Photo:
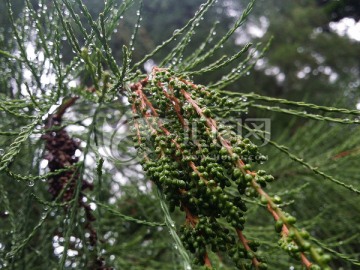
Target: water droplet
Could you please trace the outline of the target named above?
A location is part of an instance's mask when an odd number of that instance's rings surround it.
[[[215,30],[212,34],[212,35],[216,35],[216,31]]]
[[[120,15],[120,19],[123,19],[125,17],[121,16]]]
[[[29,182],[28,180],[28,186],[30,187],[34,186],[34,181],[30,180]]]

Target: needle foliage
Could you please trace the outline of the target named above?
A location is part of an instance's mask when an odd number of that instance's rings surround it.
[[[96,7],[96,13],[85,0],[25,1],[21,13],[14,1],[6,0],[4,8],[11,27],[2,29],[0,58],[0,269],[228,269],[355,269],[359,268],[360,206],[359,164],[360,148],[360,111],[344,107],[318,105],[309,102],[270,97],[242,87],[242,80],[251,73],[258,60],[271,53],[272,37],[257,44],[247,43],[233,53],[234,35],[238,33],[256,6],[255,0],[243,1],[240,13],[226,30],[219,29],[219,22],[210,20],[224,4],[214,0],[201,3],[189,19],[178,18],[181,27],[172,32],[164,31],[161,44],[150,46],[143,29],[143,21],[149,21],[143,1],[127,0],[122,1],[108,0]]]

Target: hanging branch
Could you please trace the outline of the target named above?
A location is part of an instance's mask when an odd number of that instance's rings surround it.
[[[244,267],[244,259],[249,258],[254,269],[265,269],[266,265],[256,254],[243,234],[246,206],[242,199],[247,189],[251,188],[267,200],[269,210],[277,222],[283,222],[283,237],[286,242],[291,241],[296,248],[290,253],[295,257],[299,255],[306,269],[317,269],[315,265],[308,260],[304,252],[309,250],[311,256],[322,269],[329,269],[325,258],[303,238],[293,225],[296,220],[275,205],[273,200],[260,186],[265,186],[267,181],[273,181],[273,177],[262,170],[251,171],[251,162],[261,163],[267,159],[257,151],[257,147],[247,139],[233,133],[223,133],[210,108],[220,102],[214,91],[193,83],[184,77],[178,79],[171,70],[155,68],[150,76],[131,86],[132,94],[129,99],[134,116],[135,142],[143,159],[144,169],[152,180],[165,195],[170,204],[170,209],[178,207],[185,212],[185,223],[181,231],[185,247],[195,254],[197,262],[209,268],[212,267],[208,255],[208,249],[225,251],[239,268]],[[218,223],[220,217],[225,219],[235,230],[242,248],[238,248],[230,231]],[[237,184],[239,194],[232,199],[225,195],[227,188],[234,184]],[[198,127],[190,129],[195,123]]]

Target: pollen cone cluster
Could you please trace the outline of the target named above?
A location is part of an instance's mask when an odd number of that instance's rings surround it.
[[[132,85],[129,99],[132,105],[134,134],[134,142],[143,160],[143,167],[150,178],[165,195],[172,211],[177,207],[185,212],[186,220],[181,229],[181,233],[184,244],[195,256],[198,263],[210,267],[211,263],[208,256],[208,250],[227,254],[239,268],[255,265],[259,269],[266,269],[266,264],[255,253],[258,243],[254,241],[248,241],[242,233],[245,222],[246,205],[243,200],[245,194],[254,190],[250,187],[254,177],[264,187],[267,181],[272,181],[273,177],[260,170],[257,174],[250,171],[252,163],[263,163],[267,158],[259,152],[257,146],[248,140],[244,139],[233,131],[233,127],[221,124],[221,119],[217,120],[211,109],[220,105],[228,107],[232,105],[230,100],[223,99],[215,92],[200,85],[196,85],[186,78],[177,77],[170,71],[164,69],[154,68],[152,74],[145,79]],[[237,188],[237,194],[230,196],[230,186]]]

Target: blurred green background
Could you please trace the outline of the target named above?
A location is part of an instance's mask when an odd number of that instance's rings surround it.
[[[246,42],[266,44],[270,38],[275,37],[266,53],[244,77],[226,88],[231,91],[246,93],[254,92],[258,94],[297,101],[304,101],[321,105],[343,107],[360,110],[360,0],[295,0],[291,1],[257,0],[249,19],[212,58],[217,59],[223,55],[231,55],[240,51]],[[269,192],[282,195],[289,204],[285,206],[287,211],[294,214],[301,221],[298,226],[307,228],[313,236],[322,239],[328,248],[358,260],[360,252],[359,244],[360,204],[359,198],[311,173],[304,167],[293,162],[268,144],[260,150],[268,154],[270,160],[263,166],[279,180],[268,187]],[[315,166],[347,183],[359,183],[359,126],[346,126],[297,118],[284,114],[278,114],[249,108],[248,117],[271,118],[271,138],[289,149]],[[102,217],[103,223],[97,230],[103,233],[103,247],[106,251],[106,260],[117,269],[181,269],[173,263],[178,257],[165,227],[147,227],[120,219],[105,211]],[[141,26],[134,44],[133,63],[139,60],[189,20],[203,1],[197,0],[148,0],[143,2]],[[108,170],[104,175],[102,198],[111,202],[120,212],[141,219],[163,221],[155,195],[142,191],[151,189],[145,178],[130,172],[139,170],[137,166],[130,168],[123,165]],[[302,269],[299,263],[287,257],[276,245],[278,237],[273,231],[273,221],[264,209],[255,204],[248,215],[249,222],[245,231],[248,236],[261,240],[263,251],[274,255],[268,258],[272,269]],[[216,4],[199,23],[190,45],[185,49],[185,55],[191,53],[204,40],[215,21],[219,21],[212,35],[209,46],[224,35],[247,5],[247,1],[218,0]],[[112,36],[111,45],[114,57],[121,66],[122,45],[130,43],[140,4],[136,2],[120,21]],[[1,50],[13,52],[14,45],[10,21],[6,11],[5,1],[0,1]],[[20,269],[44,269],[49,262],[55,270],[57,258],[53,253],[51,242],[46,242],[37,256],[27,260],[31,268],[24,266]],[[14,192],[9,196],[14,208],[26,214],[29,229],[36,225],[36,216],[41,215],[41,207],[31,207],[18,200],[18,195]],[[225,74],[232,71],[235,65],[222,70],[192,77],[196,83],[206,84],[217,81]],[[172,50],[170,45],[141,67],[143,72],[147,72]],[[33,153],[31,147],[42,148],[40,143],[24,150],[23,160],[15,165],[14,171],[28,167]],[[1,243],[10,243],[9,222],[5,219],[0,240],[0,251],[2,255],[8,250]],[[83,0],[95,19],[105,6],[102,1]],[[336,255],[332,265],[336,269],[357,269],[353,264]],[[12,0],[14,16],[21,18],[24,0]],[[70,61],[74,55],[69,46],[64,44],[62,55],[65,63]],[[9,95],[11,91],[9,80],[1,80],[0,93]],[[31,192],[12,181],[8,189],[17,190],[24,195]],[[38,241],[42,241],[40,236],[34,239],[32,245],[24,254],[33,254]],[[25,123],[14,123],[9,120],[1,119],[3,126],[21,126]],[[54,224],[59,224],[59,219],[54,218],[47,226],[48,234]],[[180,213],[175,213],[174,218],[181,224],[184,216]],[[77,106],[78,111],[87,111],[91,104]],[[91,81],[84,75],[82,83],[91,85]],[[5,145],[10,141],[5,137],[1,137],[0,142]],[[7,62],[1,62],[0,67],[7,70]],[[36,10],[39,1],[30,0]],[[46,187],[37,191],[46,195]],[[116,115],[109,107],[110,118]],[[73,133],[81,139],[81,132]],[[89,28],[85,19],[83,25]],[[37,151],[39,161],[42,155]]]

